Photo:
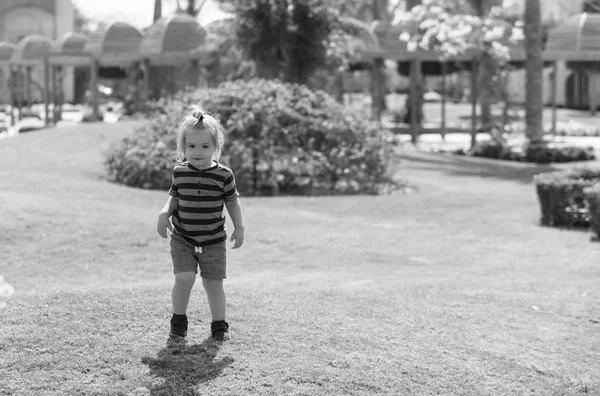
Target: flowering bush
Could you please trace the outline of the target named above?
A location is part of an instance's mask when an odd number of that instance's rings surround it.
[[[129,185],[148,188],[167,188],[170,182],[170,173],[175,157],[173,139],[181,114],[190,104],[198,104],[214,113],[222,122],[226,130],[222,161],[234,170],[238,187],[242,193],[257,195],[292,194],[348,194],[359,193],[376,194],[394,185],[389,175],[391,154],[391,136],[379,130],[371,123],[345,111],[333,98],[321,91],[311,91],[305,85],[285,84],[277,81],[256,79],[248,82],[240,81],[224,83],[214,89],[203,89],[188,94],[183,99],[154,105],[162,110],[135,131],[133,135],[116,144],[106,158],[106,163],[110,179]]]
[[[399,39],[408,43],[408,50],[413,51],[418,49],[438,51],[443,57],[450,57],[465,53],[471,50],[477,50],[484,51],[502,65],[511,59],[511,47],[524,39],[522,22],[517,21],[513,24],[507,21],[511,19],[506,7],[498,6],[492,7],[489,15],[483,17],[466,14],[457,9],[457,4],[450,2],[427,0],[423,0],[421,4],[414,7],[402,17],[400,24],[407,26],[406,31],[400,35]]]

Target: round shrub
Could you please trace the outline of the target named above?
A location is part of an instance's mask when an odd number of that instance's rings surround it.
[[[600,168],[576,168],[568,170],[541,174],[535,176],[534,180],[541,209],[541,223],[544,225],[555,226],[578,227],[590,227],[590,221],[587,207],[585,201],[584,189],[600,182]]]
[[[348,112],[329,95],[321,91],[312,91],[305,86],[270,80],[255,79],[250,81],[227,82],[214,89],[202,89],[188,94],[182,99],[160,105],[161,111],[137,130],[128,140],[117,145],[107,160],[109,172],[116,181],[140,187],[165,188],[170,184],[170,170],[174,164],[175,154],[172,142],[181,113],[191,104],[198,104],[218,117],[225,128],[225,144],[221,161],[235,171],[238,190],[247,195],[300,194],[304,195],[365,193],[376,194],[394,185],[389,175],[391,152],[391,136],[377,129],[375,125]],[[145,154],[161,156],[152,160],[152,175],[139,165]],[[127,163],[134,160],[136,165]]]
[[[600,181],[593,186],[585,188],[584,193],[589,215],[590,229],[595,233],[598,238],[600,238]]]

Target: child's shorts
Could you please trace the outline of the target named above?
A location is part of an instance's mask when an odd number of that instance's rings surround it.
[[[207,246],[201,248],[201,253],[198,252],[196,247],[190,244],[177,234],[173,233],[170,240],[172,258],[174,270],[174,274],[181,272],[198,272],[198,265],[200,268],[200,274],[202,278],[218,280],[226,279],[226,243],[224,242],[218,244]]]

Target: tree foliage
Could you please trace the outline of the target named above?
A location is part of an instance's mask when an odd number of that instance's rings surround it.
[[[330,34],[334,31],[337,19],[335,10],[326,0],[220,0],[221,8],[236,15],[236,38],[246,57],[255,62],[258,75],[264,78],[278,78],[285,81],[305,84],[309,79],[326,61],[328,51]]]
[[[408,29],[400,36],[401,40],[407,41],[410,50],[420,49],[438,51],[443,59],[465,53],[470,50],[485,52],[498,61],[504,63],[510,60],[510,46],[518,43],[524,38],[522,21],[515,20],[514,24],[509,22],[511,14],[504,8],[497,6],[491,7],[489,14],[481,16],[457,12],[456,4],[446,0],[425,0],[422,5],[416,6],[402,18]]]

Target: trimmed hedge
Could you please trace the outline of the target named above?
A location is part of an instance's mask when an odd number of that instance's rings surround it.
[[[227,82],[214,89],[203,89],[187,94],[183,99],[155,104],[152,118],[134,131],[133,135],[116,144],[107,155],[105,163],[111,180],[131,186],[147,188],[167,188],[171,180],[170,171],[175,162],[175,147],[172,141],[176,134],[177,123],[190,104],[198,104],[218,117],[225,128],[225,142],[221,162],[234,170],[239,191],[247,195],[279,195],[378,194],[392,191],[398,187],[390,177],[392,153],[392,135],[380,129],[374,124],[347,111],[324,91],[312,91],[305,86],[270,80],[256,80]]]
[[[541,208],[541,224],[551,226],[580,227],[586,228],[590,226],[590,218],[588,209],[586,205],[585,198],[584,189],[592,186],[600,181],[600,168],[576,168],[568,170],[541,174],[534,177],[537,193]]]
[[[467,152],[468,156],[480,157],[516,161],[538,163],[559,163],[594,160],[596,157],[592,147],[564,146],[538,145],[540,146],[528,145],[521,150],[519,147],[491,140],[478,142],[473,148]]]
[[[585,198],[589,212],[590,224],[591,230],[595,233],[598,238],[600,238],[600,181],[593,186],[584,189]]]

